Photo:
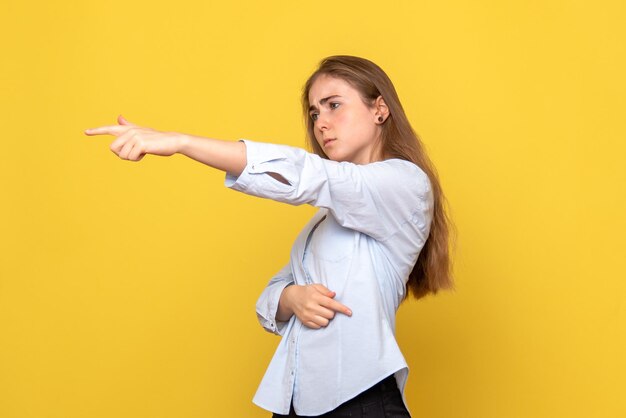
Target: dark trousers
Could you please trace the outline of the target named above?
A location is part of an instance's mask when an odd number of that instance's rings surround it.
[[[391,375],[374,386],[358,395],[354,398],[340,405],[334,410],[317,417],[331,418],[338,417],[350,417],[357,418],[361,417],[374,418],[411,418],[404,404],[394,376]],[[272,418],[288,418],[299,417],[295,412],[292,404],[289,415],[282,415],[274,413]]]

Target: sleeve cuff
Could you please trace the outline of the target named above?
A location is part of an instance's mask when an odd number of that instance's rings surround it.
[[[294,284],[293,280],[288,282],[283,282],[275,285],[269,290],[265,296],[265,303],[260,305],[265,305],[265,309],[257,309],[257,316],[260,323],[266,331],[282,336],[284,333],[287,325],[290,321],[280,321],[276,320],[276,316],[281,295],[283,290],[288,286]]]
[[[270,171],[281,173],[284,178],[286,174],[282,172],[281,168],[274,163],[288,159],[288,153],[284,145],[257,142],[242,138],[238,140],[246,145],[246,165],[240,174],[237,176],[227,172],[224,183],[226,187],[246,193],[250,193],[259,188],[254,186],[255,181],[259,180],[259,175],[264,178],[263,180],[275,187],[292,188],[264,174]],[[265,179],[266,176],[271,179]]]

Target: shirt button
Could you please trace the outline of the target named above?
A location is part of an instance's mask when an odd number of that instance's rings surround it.
[[[255,164],[252,164],[251,166],[251,170],[252,168],[254,171],[255,167]]]

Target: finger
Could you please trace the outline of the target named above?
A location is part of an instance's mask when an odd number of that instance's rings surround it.
[[[133,146],[131,151],[130,151],[128,159],[132,161],[139,161],[139,160],[144,153],[143,144],[139,141],[132,141],[134,142],[134,146]]]
[[[335,311],[327,308],[319,304],[314,305],[307,309],[306,313],[307,317],[322,317],[329,320],[335,317]]]
[[[117,119],[119,124],[121,125],[136,126],[138,126],[137,125],[130,122],[126,119],[120,114]]]
[[[130,129],[117,138],[112,142],[110,146],[111,150],[117,154],[119,157],[123,148],[128,142],[132,140],[133,135],[133,131]]]
[[[327,319],[333,319],[335,316],[335,311],[324,306],[323,305],[319,305],[315,313],[318,315],[322,316]]]
[[[113,135],[118,136],[126,132],[129,128],[128,126],[118,125],[112,126],[105,126],[87,129],[83,132],[88,135]]]
[[[121,151],[123,147],[127,141],[127,139],[126,135],[121,135],[123,136],[119,137],[114,141],[110,144],[110,148],[112,152],[113,152],[118,156],[120,156]]]
[[[129,159],[128,157],[132,149],[135,144],[135,141],[131,140],[129,140],[123,147],[119,154],[120,158],[127,160]]]
[[[329,325],[330,321],[329,319],[322,317],[318,317],[317,322],[321,327],[325,327]]]
[[[307,321],[302,323],[309,328],[316,329],[320,329],[321,327],[319,325],[312,321]]]
[[[128,160],[134,161],[138,161],[139,156],[145,151],[145,147],[144,142],[137,138],[132,138],[134,139],[128,142],[132,142],[133,145],[128,155]]]
[[[334,299],[327,299],[322,305],[336,312],[342,313],[346,315],[351,316],[352,315],[352,311],[346,306],[342,304]]]
[[[312,320],[314,323],[321,327],[325,327],[329,324],[330,320],[321,316],[314,316]]]
[[[314,289],[326,296],[333,298],[336,294],[335,292],[330,290],[324,286],[320,284],[316,284],[312,285]]]

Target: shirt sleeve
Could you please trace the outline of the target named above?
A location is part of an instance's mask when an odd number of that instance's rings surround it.
[[[288,321],[276,321],[276,315],[281,294],[284,288],[291,284],[294,284],[294,280],[289,263],[284,267],[271,279],[266,287],[261,294],[257,301],[256,306],[257,317],[262,327],[267,331],[282,336],[285,332]]]
[[[400,159],[391,159],[363,165],[329,160],[299,148],[283,145],[257,142],[246,139],[239,139],[246,144],[247,165],[239,176],[226,173],[225,186],[251,195],[296,205],[306,203],[318,207],[328,208],[341,226],[362,232],[380,241],[384,241],[407,225],[415,225],[425,241],[428,234],[432,218],[433,198],[430,182],[427,175],[416,164]],[[282,182],[267,173],[276,173],[283,177],[288,184]]]

